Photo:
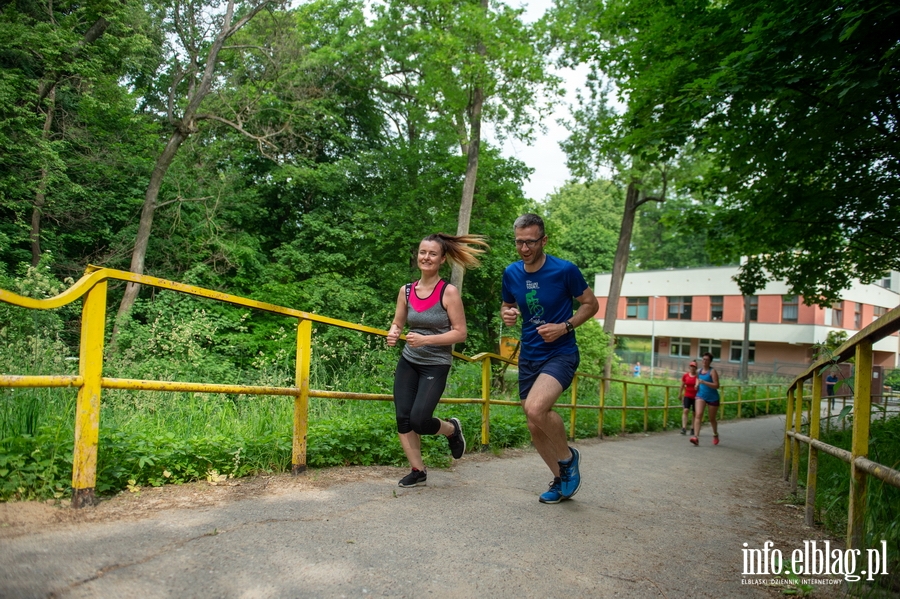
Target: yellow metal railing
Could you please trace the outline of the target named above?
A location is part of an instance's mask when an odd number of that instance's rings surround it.
[[[679,410],[683,407],[677,399],[675,404],[670,404],[671,394],[680,390],[680,384],[654,383],[639,382],[625,379],[608,379],[609,384],[622,384],[621,405],[606,405],[606,385],[600,384],[599,406],[590,406],[579,405],[578,408],[600,409],[598,434],[603,437],[602,425],[605,411],[621,410],[621,432],[625,434],[627,411],[643,411],[643,429],[646,433],[649,428],[649,415],[651,411],[663,410],[663,430],[668,427],[670,409]],[[747,384],[745,385],[720,385],[722,409],[719,414],[719,420],[725,420],[725,406],[734,406],[736,410],[736,418],[741,418],[744,406],[749,405],[754,406],[754,416],[756,412],[756,404],[765,403],[765,415],[770,413],[770,403],[776,399],[770,395],[773,387],[780,390],[785,385],[771,384]],[[628,405],[628,389],[630,387],[638,386],[643,388],[643,406]],[[663,405],[649,405],[649,393],[651,387],[663,388],[664,392]],[[764,388],[765,398],[744,398],[744,389]],[[726,392],[729,388],[735,390],[736,398],[732,400],[726,399]],[[576,373],[576,383],[578,377],[605,380],[598,376]],[[574,406],[575,397],[575,382],[573,385],[572,406]]]
[[[829,357],[820,359],[794,381],[788,389],[784,444],[784,479],[790,481],[791,492],[797,493],[800,458],[800,442],[808,445],[805,518],[807,526],[813,526],[817,484],[818,452],[822,451],[849,464],[851,481],[848,514],[847,549],[863,549],[867,479],[870,475],[900,489],[900,472],[868,459],[869,439],[869,428],[872,416],[872,398],[871,389],[874,343],[900,330],[900,307],[892,310],[849,339]],[[840,362],[854,357],[853,412],[851,450],[848,451],[819,441],[822,409],[822,370],[830,364]],[[808,435],[801,434],[805,408],[808,425]],[[811,392],[808,399],[803,395],[806,381],[811,381]]]
[[[129,272],[90,266],[83,277],[67,290],[55,297],[39,300],[25,297],[0,289],[0,301],[26,308],[44,310],[57,308],[83,298],[79,363],[79,374],[74,376],[22,376],[0,373],[0,387],[77,387],[72,485],[73,491],[72,506],[79,507],[94,503],[101,399],[101,389],[115,389],[178,392],[191,392],[286,396],[294,398],[291,473],[298,474],[306,470],[309,398],[391,401],[391,394],[341,392],[309,389],[309,379],[312,356],[311,335],[314,322],[386,337],[387,331],[198,287]],[[103,351],[106,321],[107,283],[110,279],[137,283],[211,299],[297,319],[295,381],[294,387],[278,387],[111,378],[103,376]],[[622,432],[624,432],[627,410],[643,410],[646,432],[650,410],[664,410],[664,429],[667,425],[670,389],[679,386],[623,381],[623,406],[605,406],[605,378],[578,372],[572,385],[570,403],[557,403],[558,408],[570,409],[569,438],[575,439],[576,413],[578,409],[599,410],[598,432],[602,435],[604,410],[622,410]],[[520,401],[490,399],[493,360],[512,364],[516,361],[491,353],[481,353],[471,357],[455,352],[454,356],[464,361],[481,365],[481,398],[444,398],[441,403],[481,404],[481,444],[490,445],[490,405],[520,406]],[[577,403],[579,379],[596,379],[599,383],[599,405]],[[644,406],[627,406],[628,385],[644,385]],[[649,386],[665,387],[664,406],[649,406]],[[742,404],[765,401],[768,414],[769,388],[767,384],[765,399],[741,400],[742,388],[738,388],[738,397],[736,403],[739,418]]]
[[[78,376],[28,376],[0,375],[0,387],[78,387],[76,407],[73,461],[73,507],[94,504],[101,392],[102,388],[159,391],[225,393],[293,396],[294,402],[292,456],[292,472],[296,474],[306,470],[306,461],[309,397],[341,397],[364,398],[364,394],[337,394],[309,389],[312,323],[317,322],[382,336],[387,335],[386,331],[329,318],[306,312],[144,275],[90,266],[83,277],[67,290],[55,297],[39,300],[25,297],[0,289],[0,301],[27,308],[44,310],[57,308],[83,298]],[[102,376],[106,317],[107,283],[109,279],[127,281],[216,300],[295,318],[298,322],[296,339],[297,355],[294,387],[275,387],[156,381],[107,378]]]

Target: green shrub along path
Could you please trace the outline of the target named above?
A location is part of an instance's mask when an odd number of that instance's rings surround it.
[[[722,443],[714,448],[707,428],[698,448],[676,431],[581,441],[583,485],[573,500],[547,506],[536,501],[550,477],[534,450],[511,450],[502,456],[469,454],[448,469],[431,469],[427,486],[401,490],[396,483],[406,470],[386,466],[312,470],[305,476],[283,475],[127,491],[95,507],[75,510],[31,502],[0,503],[0,597],[89,597],[302,598],[384,596],[389,597],[773,597],[786,589],[742,584],[742,543],[758,548],[769,539],[787,555],[805,539],[824,539],[825,531],[802,526],[802,510],[781,501],[788,493],[777,454],[782,439],[783,415],[725,422],[720,427]],[[837,596],[835,587],[817,586],[814,597]]]

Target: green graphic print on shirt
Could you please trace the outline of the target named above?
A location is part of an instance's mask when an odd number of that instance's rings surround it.
[[[529,287],[533,284],[536,288],[532,288],[527,292],[525,297],[528,311],[531,315],[530,321],[538,327],[546,322],[541,318],[544,314],[544,310],[540,303],[537,294],[537,283],[533,283],[529,280],[527,284]]]

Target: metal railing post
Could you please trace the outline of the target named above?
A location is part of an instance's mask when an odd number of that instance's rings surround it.
[[[793,417],[795,389],[791,388],[788,393],[785,417],[784,453],[783,476],[785,481],[789,480],[792,440],[788,433],[791,429]]]
[[[622,409],[621,424],[621,431],[623,435],[626,431],[627,393],[628,383],[623,381]]]
[[[796,494],[798,487],[800,443],[795,436],[792,440],[792,456],[791,479],[791,493]],[[794,414],[795,423],[794,430],[797,434],[801,433],[802,429],[803,397],[803,388],[804,384],[802,380],[796,389],[796,400]]]
[[[606,386],[609,382],[605,379],[601,379],[599,386],[599,396],[598,435],[602,440],[603,436],[604,412]]]
[[[664,406],[663,427],[663,431],[667,430],[669,410],[670,389],[667,385],[664,389]]]
[[[77,508],[93,505],[97,502],[95,494],[101,392],[107,292],[107,281],[102,281],[93,286],[84,298],[82,314],[79,370],[83,383],[77,394],[74,439],[72,484],[73,488],[72,507]]]
[[[815,525],[815,504],[817,485],[818,451],[811,442],[808,449],[807,489],[806,498],[805,524],[810,527]],[[815,372],[812,381],[812,395],[810,408],[809,437],[813,439],[819,439],[820,431],[821,403],[821,392],[822,382],[820,372]]]
[[[648,431],[649,403],[649,385],[644,383],[644,427],[643,429],[645,433]]]
[[[297,334],[297,348],[295,386],[299,389],[299,393],[295,396],[294,403],[292,448],[292,475],[298,475],[306,471],[307,467],[308,404],[309,400],[309,380],[311,361],[311,342],[312,322],[307,319],[299,319]]]
[[[862,341],[856,346],[855,359],[855,371],[850,472],[851,478],[848,520],[848,528],[846,545],[848,549],[863,549],[866,505],[867,498],[866,491],[868,474],[857,466],[857,458],[867,458],[871,410],[872,341],[867,339]]]
[[[481,441],[482,447],[487,447],[490,443],[490,403],[491,375],[491,361],[490,357],[485,356],[482,362],[482,369],[481,376],[482,390],[481,429]]]

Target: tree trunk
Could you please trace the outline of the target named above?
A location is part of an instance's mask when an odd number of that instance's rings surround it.
[[[269,3],[265,1],[254,7],[237,22],[233,25],[234,0],[229,0],[221,28],[210,48],[199,83],[191,87],[186,108],[181,118],[173,122],[175,129],[162,153],[157,160],[146,192],[131,262],[130,271],[136,274],[144,274],[145,261],[157,200],[163,180],[181,145],[190,135],[196,132],[195,118],[200,105],[210,90],[218,61],[218,55],[227,40]],[[110,345],[113,345],[120,320],[130,312],[140,288],[140,284],[128,283],[118,311]]]
[[[610,351],[604,367],[604,377],[608,380],[611,375],[612,356],[614,355],[615,339],[614,333],[617,316],[617,312],[624,276],[626,272],[630,251],[630,247],[637,207],[639,206],[639,193],[633,180],[627,187],[625,206],[613,268],[604,320],[603,329],[609,337]]]
[[[472,110],[471,137],[467,146],[467,164],[458,218],[457,235],[465,235],[469,232],[477,178],[480,144],[481,116],[483,101],[483,93],[480,87],[475,90]],[[461,265],[454,264],[452,270],[451,283],[461,291],[465,270]]]
[[[157,160],[146,191],[130,267],[131,272],[137,274],[143,274],[147,249],[151,232],[158,197],[164,177],[173,160],[180,146],[188,136],[179,129],[170,138],[164,150]],[[140,289],[140,285],[135,283],[127,283],[124,295],[118,311],[113,336],[117,333],[119,320],[127,315],[134,303]]]
[[[42,214],[46,201],[46,192],[49,170],[45,163],[40,172],[40,178],[35,195],[31,220],[31,228],[30,232],[32,259],[32,266],[36,267],[39,263],[41,255],[40,235]],[[42,139],[45,143],[49,139],[55,108],[55,98],[56,86],[52,85],[45,96],[49,99],[42,132]]]
[[[474,88],[471,107],[468,115],[470,123],[468,143],[462,145],[467,156],[466,170],[458,219],[457,235],[465,235],[469,233],[477,176],[480,145],[481,120],[484,97],[484,89],[479,85]],[[451,282],[462,294],[462,288],[465,270],[461,265],[453,264],[451,275]],[[484,56],[486,49],[483,44],[479,43],[477,49],[479,55]],[[488,8],[488,0],[480,0],[481,7],[487,14]]]
[[[744,317],[743,340],[743,344],[741,360],[740,375],[741,381],[745,383],[749,382],[749,341],[751,305],[750,301],[752,296],[743,295],[744,305]]]

